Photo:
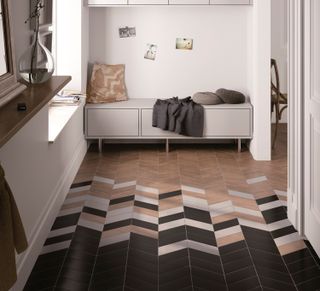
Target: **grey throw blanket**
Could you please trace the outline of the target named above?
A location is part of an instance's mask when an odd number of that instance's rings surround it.
[[[153,110],[153,117],[152,126],[184,135],[188,136],[197,137],[203,137],[204,119],[204,109],[201,105],[196,103],[192,101],[191,96],[183,99],[178,99],[178,97],[174,97],[169,99],[164,100],[158,99],[154,105]]]

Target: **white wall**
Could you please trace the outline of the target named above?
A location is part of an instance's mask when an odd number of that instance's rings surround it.
[[[15,48],[15,52],[16,64],[18,65],[19,59],[30,44],[30,38],[32,33],[30,30],[30,25],[28,22],[26,25],[25,21],[29,16],[29,1],[14,0],[10,0],[12,16],[11,14],[13,38]]]
[[[250,146],[251,153],[256,160],[271,160],[271,124],[270,120],[271,116],[270,95],[270,80],[271,82],[270,73],[271,43],[271,0],[254,0],[253,5],[252,22],[251,26],[253,35],[252,36],[252,74],[251,78],[252,84],[251,89],[252,102],[254,109],[254,137]]]
[[[72,76],[72,80],[66,87],[66,89],[77,90],[86,93],[87,77],[88,49],[89,44],[88,43],[88,8],[84,6],[82,0],[56,0],[57,6],[56,32],[57,38],[57,46],[56,75],[68,75]]]
[[[280,80],[280,88],[281,92],[286,93],[288,92],[287,82],[288,76],[288,67],[287,59],[288,61],[288,56],[287,25],[287,4],[288,0],[271,0],[271,19],[272,17],[271,26],[271,37],[272,35],[271,44],[271,54],[272,58],[276,59],[278,67]],[[287,120],[287,114],[288,110],[285,110],[282,117],[281,122],[286,124]],[[275,117],[273,113],[273,122],[275,121]]]
[[[126,84],[130,98],[168,98],[174,96],[184,97],[189,96],[198,91],[214,91],[219,88],[224,87],[241,91],[247,95],[248,91],[248,71],[252,68],[248,67],[248,42],[250,31],[247,24],[252,8],[251,6],[218,6],[164,7],[155,6],[151,7],[109,8],[90,8],[90,55],[89,59],[91,63],[98,62],[111,64],[124,63],[126,67]],[[176,37],[194,38],[194,49],[190,51],[175,50],[175,44]],[[133,38],[119,39],[118,28],[122,26],[135,26],[137,35]],[[147,42],[158,45],[156,61],[152,61],[144,59]]]
[[[18,257],[18,281],[13,290],[19,291],[23,289],[24,284],[30,273],[34,263],[42,248],[44,242],[60,207],[86,152],[86,143],[83,136],[82,124],[83,120],[83,109],[79,108],[53,145],[48,143],[48,106],[46,106],[36,115],[13,137],[0,149],[0,158],[2,165],[5,170],[7,180],[13,192],[22,220],[26,233],[29,244],[27,251]]]

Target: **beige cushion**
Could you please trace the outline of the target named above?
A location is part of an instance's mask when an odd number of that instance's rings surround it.
[[[223,102],[215,93],[209,92],[197,92],[199,93],[195,93],[192,98],[194,102],[199,104],[206,105],[215,105],[223,103]]]
[[[90,103],[108,103],[128,100],[126,88],[125,83],[125,66],[121,64],[117,65],[95,64],[93,70],[91,79],[89,87],[89,92],[87,102]]]

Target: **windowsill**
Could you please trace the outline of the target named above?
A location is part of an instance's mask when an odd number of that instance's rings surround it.
[[[54,143],[70,120],[78,109],[83,107],[84,101],[85,100],[81,99],[81,103],[77,105],[71,105],[73,106],[68,105],[64,106],[49,106],[49,133],[48,142],[50,143]]]

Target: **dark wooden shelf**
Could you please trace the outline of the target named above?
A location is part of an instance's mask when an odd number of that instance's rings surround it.
[[[71,81],[71,76],[53,76],[50,80],[42,84],[34,85],[29,85],[28,88],[8,103],[1,107],[0,108],[0,148],[14,135],[36,114],[60,91],[65,87],[65,85]],[[22,112],[17,111],[17,104],[25,102],[27,106],[27,110]]]

